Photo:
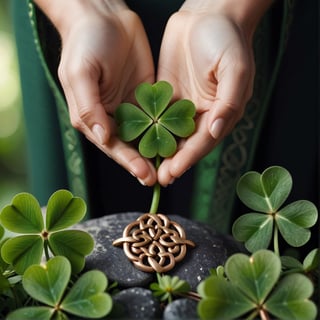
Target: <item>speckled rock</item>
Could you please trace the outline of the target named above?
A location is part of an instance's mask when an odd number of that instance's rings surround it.
[[[145,319],[143,320],[152,319],[161,319],[162,313],[159,301],[155,298],[153,296],[151,291],[147,289],[136,287],[122,290],[113,297],[114,306],[113,311],[108,317],[108,319]]]
[[[142,287],[146,286],[154,279],[154,275],[150,273],[146,273],[139,270],[130,262],[123,252],[122,248],[116,247],[112,245],[114,240],[120,238],[126,225],[136,219],[141,214],[137,213],[122,214],[107,215],[100,218],[88,220],[80,224],[81,229],[85,230],[92,235],[95,241],[95,246],[93,252],[86,259],[86,269],[98,269],[104,272],[107,276],[110,282],[116,281],[120,287]]]
[[[138,218],[142,214],[135,212],[107,215],[100,218],[85,221],[77,226],[91,234],[95,240],[95,247],[93,252],[86,259],[86,269],[100,269],[106,274],[110,282],[117,281],[120,287],[124,288],[133,287],[148,287],[151,282],[155,279],[154,274],[143,272],[135,268],[125,255],[121,247],[113,247],[112,242],[116,239],[122,237],[123,229],[130,223]],[[177,215],[168,215],[170,219],[180,224],[185,230],[187,239],[193,241],[196,245],[195,249],[189,247],[185,258],[174,267],[169,273],[171,275],[176,275],[190,284],[192,290],[196,290],[197,285],[205,278],[209,275],[209,270],[219,265],[223,264],[230,255],[240,250],[238,245],[227,237],[220,235],[215,231],[203,224]]]
[[[193,300],[182,298],[184,299],[178,299],[167,305],[163,313],[163,315],[162,319],[165,320],[195,320],[200,319],[197,313],[197,302]]]
[[[232,254],[240,251],[240,247],[235,241],[224,235],[220,235],[206,225],[176,216],[172,217],[172,218],[183,226],[186,232],[188,238],[196,243],[196,247],[192,249],[189,249],[187,254],[183,261],[175,266],[176,267],[167,273],[173,276],[177,276],[181,279],[185,280],[189,283],[192,290],[195,290],[200,282],[210,275],[210,269],[211,269],[224,264],[228,257]]]

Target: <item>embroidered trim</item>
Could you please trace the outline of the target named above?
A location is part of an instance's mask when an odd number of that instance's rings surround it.
[[[83,161],[82,150],[79,137],[79,134],[71,125],[66,102],[55,82],[48,68],[42,50],[37,29],[37,22],[34,5],[31,0],[27,0],[28,4],[28,10],[31,26],[33,30],[35,46],[37,50],[49,84],[53,92],[56,102],[63,144],[66,164],[68,175],[68,179],[71,191],[76,195],[87,201],[87,191],[84,165]]]

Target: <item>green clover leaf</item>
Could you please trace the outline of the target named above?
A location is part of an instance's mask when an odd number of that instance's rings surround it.
[[[46,305],[42,306],[25,307],[14,311],[8,315],[7,320],[22,319],[67,319],[65,312],[75,315],[87,318],[100,318],[106,315],[110,312],[112,305],[112,299],[105,291],[108,283],[105,275],[100,271],[94,270],[84,273],[73,285],[69,291],[67,286],[70,284],[71,270],[71,264],[67,258],[60,256],[56,256],[48,261],[46,265],[34,265],[29,267],[24,273],[22,283],[25,290],[32,298]]]
[[[290,274],[282,279],[268,300],[266,301],[265,306],[266,310],[279,319],[292,319],[307,320],[316,318],[317,308],[315,304],[309,299],[313,292],[313,285],[309,278],[301,274]]]
[[[177,101],[168,107],[173,94],[173,88],[168,82],[160,81],[152,85],[148,83],[142,83],[136,88],[135,95],[140,108],[130,103],[124,103],[120,104],[115,113],[115,118],[119,126],[119,135],[122,140],[128,142],[137,138],[143,134],[139,144],[139,151],[143,157],[152,158],[158,155],[162,157],[170,157],[175,153],[177,146],[175,136],[182,138],[187,137],[192,134],[195,129],[195,124],[193,118],[195,115],[195,105],[190,101],[185,99]]]
[[[49,236],[49,246],[54,255],[61,255],[67,257],[71,263],[73,271],[77,273],[82,270],[85,264],[84,256],[88,255],[93,249],[93,241],[91,236],[87,232],[79,230],[60,230],[62,231],[51,233]]]
[[[239,319],[241,315],[247,313],[255,307],[254,303],[252,302],[236,287],[232,283],[221,277],[212,275],[199,284],[197,290],[202,299],[199,302],[197,308],[198,314],[201,319]]]
[[[44,224],[42,216],[41,208],[36,198],[30,194],[26,193],[19,193],[12,199],[12,204],[4,207],[1,213],[0,217],[0,221],[4,227],[10,231],[17,233],[32,234],[41,232],[44,228]]]
[[[51,259],[45,265],[34,265],[28,268],[24,274],[22,282],[26,292],[36,300],[53,307],[60,301],[62,297],[70,279],[71,273],[71,266],[68,260],[63,257],[58,256]]]
[[[72,193],[66,190],[59,190],[51,195],[49,199],[47,204],[46,215],[46,227],[47,231],[52,232],[64,229],[69,227],[77,223],[84,217],[86,210],[86,204],[81,198],[72,196]]]
[[[12,264],[15,270],[19,274],[23,274],[26,269],[31,265],[40,263],[43,253],[44,241],[40,235],[23,235],[21,236],[17,236],[7,240],[4,244],[1,249],[1,255],[4,261],[8,263],[8,264]]]
[[[139,104],[144,111],[153,119],[155,118],[159,118],[160,116],[167,107],[172,97],[173,93],[173,89],[171,85],[167,82],[163,81],[159,81],[152,85],[148,83],[143,83],[137,86],[135,93],[136,99]]]
[[[276,283],[280,275],[281,269],[281,263],[280,258],[271,251],[267,250],[259,250],[250,257],[240,253],[232,255],[227,261],[225,265],[225,272],[230,281],[236,286],[253,301],[258,305],[262,305],[268,295]]]
[[[270,213],[276,212],[286,199],[290,192],[292,187],[292,178],[289,172],[283,168],[278,166],[274,166],[266,169],[262,174],[252,171],[245,173],[239,180],[237,186],[237,193],[241,201],[249,208],[259,212]]]
[[[87,318],[98,318],[110,312],[112,305],[112,300],[110,296],[104,292],[106,290],[108,283],[107,279],[104,273],[98,270],[92,270],[83,274],[77,281],[71,289],[63,300],[61,304],[61,308],[66,311],[72,314]]]
[[[318,248],[316,248],[309,252],[303,261],[303,269],[305,272],[309,272],[315,270],[319,270],[320,262],[320,249]]]
[[[139,144],[139,151],[141,155],[148,158],[152,158],[158,155],[162,157],[170,157],[175,151],[177,146],[176,141],[172,134],[162,126],[159,124],[155,124],[150,127],[142,138]]]
[[[312,227],[316,223],[317,219],[317,209],[315,205],[309,201],[304,200],[300,200],[294,202],[290,204],[278,211],[275,215],[275,221],[280,232],[282,236],[286,241],[289,244],[294,247],[298,247],[303,245],[308,242],[311,236],[311,232],[308,228]]]
[[[74,230],[62,230],[78,222],[84,217],[86,210],[86,206],[84,202],[81,198],[75,197],[68,190],[59,190],[52,195],[48,201],[45,222],[42,213],[41,208],[38,202],[31,194],[25,193],[20,193],[14,197],[11,204],[3,208],[0,214],[0,220],[3,226],[10,231],[17,233],[22,234],[9,239],[1,246],[1,256],[5,262],[12,265],[17,273],[22,274],[31,264],[39,264],[45,251],[47,261],[49,257],[48,247],[54,255],[64,255],[69,258],[71,263],[73,272],[76,273],[83,269],[85,256],[93,250],[94,242],[91,236],[85,232]]]
[[[233,235],[235,239],[241,242],[245,242],[245,246],[250,252],[254,252],[260,249],[267,249],[271,241],[274,223],[274,218],[270,215],[263,214],[257,213],[249,213],[241,216],[234,222],[232,230]]]

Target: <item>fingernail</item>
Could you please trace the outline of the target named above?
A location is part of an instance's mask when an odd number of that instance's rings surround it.
[[[224,119],[220,118],[217,118],[212,124],[210,130],[211,128],[211,135],[214,137],[212,138],[218,139],[222,133],[224,126]]]
[[[167,186],[168,188],[168,186],[173,184],[175,180],[173,177],[167,184],[162,184],[162,186],[166,188]]]
[[[92,133],[93,133],[95,137],[101,145],[104,144],[105,138],[105,131],[101,125],[97,124],[93,125],[92,129]]]
[[[138,178],[137,179],[141,185],[146,186],[146,184],[142,179]]]
[[[132,176],[136,178],[136,175],[131,171],[128,172],[132,175]]]

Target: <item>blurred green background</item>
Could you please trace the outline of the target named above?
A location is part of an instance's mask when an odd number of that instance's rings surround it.
[[[19,69],[16,52],[14,35],[10,17],[10,8],[9,6],[10,0],[1,0],[0,3],[0,209],[5,205],[10,203],[11,199],[17,192],[28,191],[27,174],[27,167],[26,142],[23,117],[21,93],[20,90]]]

